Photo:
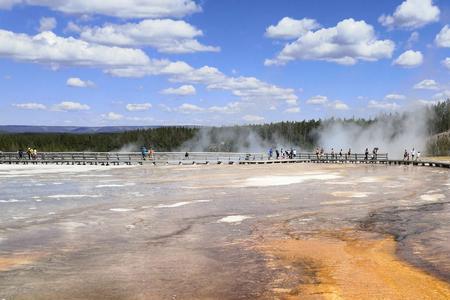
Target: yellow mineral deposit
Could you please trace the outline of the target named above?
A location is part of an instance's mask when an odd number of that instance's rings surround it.
[[[270,265],[297,271],[286,281],[302,283],[294,286],[282,286],[277,280],[272,291],[282,299],[348,299],[352,300],[369,299],[388,299],[392,300],[419,299],[449,299],[450,291],[450,285],[398,259],[395,254],[396,244],[393,238],[388,236],[380,238],[369,237],[362,233],[355,233],[340,232],[332,234],[321,234],[308,239],[301,239],[273,240],[264,244],[260,249],[270,257]]]

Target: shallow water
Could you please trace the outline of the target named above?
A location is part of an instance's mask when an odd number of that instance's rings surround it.
[[[318,165],[296,164],[288,165],[164,167],[144,166],[126,168],[53,166],[47,169],[34,166],[14,168],[2,166],[0,172],[0,299],[80,299],[93,298],[128,299],[238,299],[273,298],[271,283],[278,273],[266,266],[267,257],[253,247],[262,241],[274,238],[307,238],[319,232],[345,229],[393,236],[399,247],[397,253],[402,259],[450,282],[450,186],[450,176],[447,170],[408,166],[342,165]]]

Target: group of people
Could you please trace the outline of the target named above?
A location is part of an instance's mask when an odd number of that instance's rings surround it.
[[[18,153],[19,159],[21,159],[25,158],[25,154],[27,156],[29,160],[36,160],[38,156],[37,153],[37,149],[35,148],[28,147],[26,151],[22,150],[24,149],[19,149]]]
[[[341,159],[345,156],[343,155],[350,156],[352,152],[351,148],[349,148],[347,152],[344,154],[343,148],[342,150],[341,148],[339,152],[337,152],[333,149],[335,148],[331,148],[331,150],[330,154],[332,159],[336,159],[339,158]],[[317,160],[318,159],[322,159],[322,158],[325,154],[325,152],[323,148],[316,147],[315,152]]]
[[[404,154],[403,160],[407,161],[412,160],[410,161],[415,161],[420,160],[421,152],[419,151],[418,150],[416,154],[416,152],[415,148],[412,148],[412,149],[409,153],[407,149],[405,149]]]
[[[291,148],[291,149],[286,150],[282,148],[279,150],[277,149],[273,150],[273,148],[270,148],[268,152],[268,154],[269,160],[274,158],[274,156],[277,159],[293,159],[297,156],[297,152],[296,149]]]
[[[143,146],[141,147],[141,151],[142,159],[145,160],[147,159],[145,158],[149,158],[150,160],[154,159],[154,155],[155,151],[150,146],[148,150],[147,147]]]
[[[332,147],[330,153],[331,159],[346,159],[351,158],[352,153],[352,149],[350,147],[346,153],[342,148],[341,148],[339,152],[335,151],[336,150]],[[369,158],[370,153],[368,148],[365,149],[364,155],[364,159],[366,160],[373,159],[371,160],[376,160],[378,156],[378,151],[379,149],[380,148],[376,147],[372,149],[372,154]],[[316,157],[318,160],[322,159],[325,154],[328,158],[328,154],[326,154],[325,153],[324,148],[320,147],[316,147],[315,152]]]

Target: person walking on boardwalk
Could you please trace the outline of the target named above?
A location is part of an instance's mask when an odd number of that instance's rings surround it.
[[[277,148],[275,152],[276,154],[276,159],[278,160],[280,156],[280,153],[278,149]]]
[[[154,159],[154,151],[152,147],[151,146],[148,154],[149,159],[152,160]]]
[[[271,160],[273,155],[273,150],[271,147],[268,152],[268,153],[269,158],[267,159]]]
[[[334,148],[331,148],[331,158],[334,159],[335,155],[335,153]]]
[[[347,158],[345,159],[350,159],[351,155],[351,149],[350,147],[347,153]]]
[[[320,152],[319,147],[316,147],[316,152],[315,150],[317,160],[319,160],[319,156]]]
[[[31,148],[29,146],[27,149],[27,155],[29,160],[31,160],[32,152]]]
[[[343,151],[341,148],[339,154],[339,159],[342,160],[343,155]]]
[[[365,160],[368,160],[369,152],[368,148],[366,148],[365,151]]]
[[[144,145],[143,147],[142,145],[141,150],[142,159],[145,160],[147,155],[147,149]]]
[[[416,155],[415,150],[415,148],[412,148],[411,153],[411,158],[413,162],[415,159],[415,153]]]

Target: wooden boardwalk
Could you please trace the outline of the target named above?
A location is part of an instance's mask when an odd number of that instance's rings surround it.
[[[238,153],[216,152],[190,152],[186,158],[185,152],[156,152],[152,158],[146,157],[144,158],[141,153],[135,152],[126,153],[122,152],[52,152],[39,153],[35,158],[30,158],[25,154],[22,158],[15,152],[4,152],[0,154],[0,164],[8,164],[25,165],[29,164],[38,165],[46,165],[50,164],[65,165],[142,165],[146,164],[161,165],[182,165],[205,164],[282,164],[302,163],[353,164],[372,164],[424,166],[446,168],[450,168],[450,163],[433,161],[426,161],[396,160],[389,159],[387,154],[378,154],[376,158],[369,157],[367,160],[364,154],[338,155],[332,155],[328,153],[318,157],[313,153],[298,153],[296,157],[291,159],[283,159],[269,158],[267,154],[257,153]]]

